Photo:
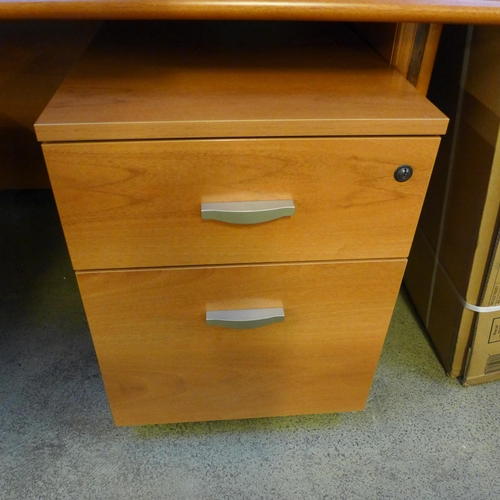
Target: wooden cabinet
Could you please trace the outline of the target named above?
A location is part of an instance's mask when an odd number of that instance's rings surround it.
[[[254,417],[363,409],[384,339],[439,142],[448,120],[408,83],[342,25],[305,23],[191,23],[115,24],[98,38],[59,90],[36,125],[77,276],[115,422],[120,425]],[[246,326],[256,326],[252,314],[263,317],[263,311],[280,311],[257,328],[239,329],[230,317],[244,314]],[[275,209],[275,203],[284,205],[279,217],[248,224],[250,218]],[[414,174],[405,182],[398,182],[393,174],[400,165],[411,165]],[[208,218],[222,210],[223,221]]]

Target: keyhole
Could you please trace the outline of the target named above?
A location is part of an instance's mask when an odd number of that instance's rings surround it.
[[[396,170],[394,174],[394,178],[399,182],[404,182],[408,180],[412,176],[413,172],[413,170],[411,166],[407,165],[400,165]]]

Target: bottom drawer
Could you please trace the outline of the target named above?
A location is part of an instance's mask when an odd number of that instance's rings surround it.
[[[130,425],[363,410],[375,370],[404,270],[406,260],[387,261],[209,267],[78,273],[78,280],[115,424]],[[237,329],[206,324],[206,312],[283,307],[284,320],[257,328]]]

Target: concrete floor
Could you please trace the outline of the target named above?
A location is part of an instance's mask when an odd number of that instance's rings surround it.
[[[428,344],[404,291],[400,295],[366,409],[358,413],[128,428],[113,427],[91,340],[50,192],[3,192],[0,198],[0,500],[59,499],[178,499],[187,500],[226,499],[424,499],[483,500],[500,498],[500,382],[465,389],[446,377]]]

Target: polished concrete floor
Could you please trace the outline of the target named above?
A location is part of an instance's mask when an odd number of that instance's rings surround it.
[[[403,290],[400,295],[366,409],[358,413],[128,428],[117,428],[113,426],[89,333],[50,192],[4,192],[0,192],[0,500],[63,499],[205,500],[230,499],[363,499],[496,500],[500,498],[500,382],[466,388],[445,376]]]

